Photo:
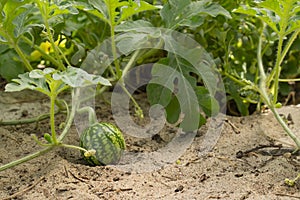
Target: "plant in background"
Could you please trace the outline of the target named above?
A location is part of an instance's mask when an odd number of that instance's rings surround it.
[[[177,55],[186,55],[187,51],[191,56],[196,54],[198,47],[194,47],[194,44],[190,44],[189,41],[183,38],[178,42],[170,40],[163,41],[166,46],[170,45],[174,49],[180,53],[177,54],[171,51],[168,52],[167,56],[160,59],[154,66],[152,72],[153,76],[158,76],[160,64],[171,66],[182,75],[187,82],[178,81],[174,76],[174,87],[178,88],[186,84],[190,84],[196,93],[198,103],[203,113],[200,114],[198,127],[206,123],[206,116],[212,116],[219,112],[219,102],[214,98],[218,87],[216,86],[217,82],[216,78],[205,73],[211,70],[206,68],[205,64],[206,64],[214,69],[214,64],[211,57],[208,55],[204,55],[198,61],[196,57],[186,60],[188,56],[184,58]],[[161,17],[165,28],[178,31],[183,32],[190,36],[189,32],[197,34],[196,33],[197,28],[202,26],[207,18],[211,18],[216,19],[217,15],[222,20],[230,19],[231,17],[230,13],[217,3],[208,0],[200,1],[192,1],[188,0],[184,1],[178,0],[171,0],[164,4],[164,5],[160,12]],[[176,89],[173,91],[168,90],[161,85],[153,84],[149,84],[147,87],[148,98],[151,105],[158,104],[163,105],[166,109],[168,122],[173,124],[180,119],[181,110],[179,102],[174,93],[176,94]],[[192,47],[196,48],[194,52],[187,50]],[[190,105],[186,101],[185,104]],[[195,36],[190,35],[195,39]],[[184,47],[188,49],[183,50]],[[190,61],[196,61],[193,63]]]
[[[300,8],[300,2],[296,0],[266,0],[266,1],[257,1],[257,7],[242,6],[234,11],[238,13],[245,14],[255,17],[261,20],[264,24],[263,28],[262,28],[257,49],[257,59],[259,71],[259,84],[255,84],[252,82],[245,79],[241,80],[244,85],[244,90],[251,90],[260,94],[261,101],[274,113],[275,117],[289,136],[296,144],[296,151],[298,151],[300,147],[300,140],[290,129],[280,116],[276,109],[276,108],[282,106],[278,101],[279,81],[286,81],[279,78],[282,70],[283,62],[293,43],[297,37],[300,31],[300,21],[298,15]],[[267,29],[266,24],[274,33],[278,37],[276,58],[273,63],[273,67],[269,73],[265,72],[263,60],[262,47],[266,37],[265,30]],[[286,180],[286,183],[293,185],[296,180]],[[298,81],[293,79],[288,81]]]
[[[96,71],[103,68],[100,63],[105,63],[104,59],[99,59],[99,51],[110,52],[106,55],[109,64],[113,60],[113,66],[109,65],[109,75],[111,81],[122,81],[127,76],[127,72],[137,64],[151,63],[155,62],[151,72],[153,77],[160,72],[159,67],[161,64],[171,66],[183,76],[193,88],[196,91],[199,105],[204,112],[200,117],[199,126],[205,123],[205,116],[210,116],[218,110],[218,104],[214,98],[216,91],[213,86],[216,82],[216,78],[204,73],[210,70],[213,65],[210,56],[206,57],[209,69],[200,65],[201,60],[196,64],[198,58],[193,58],[195,63],[186,62],[184,58],[174,54],[177,50],[178,54],[185,55],[187,51],[187,46],[196,46],[196,44],[191,44],[183,40],[178,43],[172,37],[171,33],[175,30],[185,32],[185,31],[202,25],[205,18],[210,17],[222,16],[229,19],[231,14],[218,4],[208,0],[202,1],[191,1],[171,0],[163,4],[158,12],[160,19],[156,14],[155,19],[161,22],[155,22],[170,32],[168,37],[162,37],[163,33],[153,31],[156,27],[151,22],[151,17],[144,13],[142,19],[132,20],[128,18],[144,10],[154,12],[160,7],[154,7],[142,1],[137,2],[131,1],[123,1],[120,3],[116,0],[114,1],[106,1],[99,3],[99,1],[88,1],[96,9],[88,9],[88,4],[80,4],[75,7],[92,14],[105,22],[111,27],[111,43],[94,49],[88,53],[85,62],[86,67],[82,66],[84,68],[90,69],[94,67]],[[163,85],[149,84],[147,88],[148,99],[151,105],[159,104],[166,108],[168,122],[173,123],[177,122],[181,111],[178,100],[172,91],[166,89]],[[129,96],[134,103],[136,115],[142,118],[143,112],[130,94]],[[119,84],[126,91],[125,84]],[[168,47],[167,54],[163,49]],[[179,82],[179,84],[188,84],[183,82]],[[179,87],[175,82],[175,87]],[[210,109],[215,107],[215,111]],[[119,57],[120,53],[124,56]],[[153,48],[152,44],[156,44]],[[150,51],[148,48],[150,44]],[[196,53],[197,49],[193,52]]]

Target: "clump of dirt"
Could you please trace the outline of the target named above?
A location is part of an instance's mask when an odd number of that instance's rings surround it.
[[[192,143],[176,162],[166,164],[157,170],[145,172],[139,172],[121,169],[116,166],[101,166],[93,167],[86,165],[79,152],[74,150],[59,148],[33,160],[10,169],[0,172],[0,199],[42,200],[47,199],[160,199],[273,199],[287,199],[300,198],[299,183],[292,187],[287,186],[284,182],[285,178],[295,178],[300,171],[298,154],[291,154],[293,144],[276,121],[270,112],[264,114],[245,117],[232,117],[226,116],[221,135],[213,149],[202,156],[203,142],[207,129],[207,125],[200,128]],[[35,132],[41,139],[42,133],[49,132],[48,120],[44,120],[37,125],[33,124],[0,127],[0,165],[4,164],[41,149],[33,140],[30,134]],[[6,106],[0,106],[1,120],[7,120],[15,118],[20,119],[36,116],[47,111],[47,101],[42,97],[24,101],[17,97],[4,95],[9,101],[0,102]],[[154,137],[143,139],[125,135],[128,152],[150,152],[161,148],[166,145],[174,135],[174,130],[167,126]],[[300,120],[298,120],[300,108],[291,106],[279,110],[290,122],[290,126],[298,134]],[[97,115],[103,121],[114,122],[109,105],[101,102],[101,106],[97,108]],[[79,137],[75,126],[73,126],[65,140],[66,144],[79,144]],[[139,101],[146,110],[148,108],[142,93]],[[143,125],[149,122],[149,118],[139,123]],[[58,119],[64,119],[65,115],[57,115]],[[27,110],[26,115],[21,113]]]

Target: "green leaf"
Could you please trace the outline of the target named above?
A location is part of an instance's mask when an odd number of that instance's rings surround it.
[[[153,78],[150,83],[161,85],[154,87],[150,85],[147,89],[147,93],[151,104],[160,104],[165,107],[172,101],[175,95],[178,100],[180,106],[175,113],[180,109],[184,116],[181,126],[187,129],[188,126],[192,128],[191,122],[197,125],[204,120],[199,118],[201,109],[207,115],[214,115],[218,113],[219,109],[218,102],[213,98],[218,88],[218,78],[214,70],[214,61],[204,49],[192,39],[186,35],[172,32],[162,33],[160,38],[164,40],[164,50],[168,52],[168,57],[160,60],[159,64],[155,64],[152,69],[152,74]],[[170,66],[171,70],[166,70],[165,66]],[[192,119],[197,114],[197,122]],[[204,84],[205,88],[202,86],[198,86],[198,83]],[[172,115],[171,110],[167,115]]]
[[[56,4],[54,3],[49,6],[50,16],[48,17],[54,17],[59,15],[60,16],[64,14],[70,14],[77,15],[79,13],[77,9],[74,7],[72,3],[64,1],[63,0],[60,4],[58,3]]]
[[[208,15],[214,17],[219,16],[217,15],[222,15],[228,18],[232,18],[231,17],[230,13],[221,6],[220,5],[209,0],[198,1],[192,2],[189,0],[181,1],[183,0],[169,0],[167,4],[166,3],[160,13],[162,18],[165,22],[167,28],[175,28],[179,26],[183,26],[194,27],[200,26],[204,21],[203,19]]]
[[[54,73],[53,75],[53,79],[56,80],[60,80],[62,81],[66,84],[72,87],[83,87],[91,85],[101,84],[107,86],[111,86],[110,82],[106,79],[101,76],[90,74],[89,74],[85,71],[79,68],[72,67],[68,67],[66,71],[58,72]]]
[[[190,74],[190,72],[197,74],[203,81],[210,94],[215,94],[217,87],[218,78],[216,74],[213,69],[215,65],[213,60],[203,47],[202,47],[189,37],[183,34],[177,34],[177,36],[170,34],[164,35],[165,47],[164,47],[168,52],[172,52],[171,56],[171,62],[168,64],[175,67],[183,73],[186,74]]]
[[[14,33],[17,24],[18,28],[19,30],[20,28],[24,22],[20,19],[16,21],[16,19],[22,17],[26,11],[27,11],[25,7],[22,7],[25,5],[31,2],[29,1],[31,0],[24,0],[20,1],[16,0],[11,0],[2,5],[3,9],[2,11],[4,15],[4,18],[1,14],[0,29],[6,30],[4,32],[9,35],[13,38],[17,36],[15,32]],[[1,34],[1,30],[0,32]]]
[[[149,40],[147,40],[148,34],[146,33],[138,33],[131,32],[121,35],[119,35],[116,37],[117,47],[121,54],[122,53],[123,55],[127,55],[134,49],[139,49],[139,47],[146,48],[147,48],[146,42]]]
[[[97,17],[103,21],[109,24],[111,24],[110,23],[107,12],[105,12],[105,5],[103,1],[95,1],[95,3],[94,7],[86,3],[80,2],[76,2],[74,5],[77,9],[82,10]],[[101,5],[96,5],[99,4]],[[106,14],[103,14],[104,13]]]
[[[35,90],[43,93],[50,96],[50,92],[54,88],[50,88],[52,84],[50,83],[56,82],[55,90],[59,90],[67,85],[73,87],[83,87],[100,83],[100,84],[110,86],[110,82],[106,79],[100,76],[89,74],[85,71],[79,68],[72,67],[68,67],[67,70],[61,72],[56,70],[52,68],[46,68],[42,70],[38,69],[33,70],[30,72],[18,75],[19,79],[13,79],[11,83],[7,84],[4,91],[11,92],[20,91],[26,89]]]
[[[0,49],[6,51],[0,52],[0,76],[4,78],[9,81],[14,78],[17,78],[19,74],[25,73],[24,72],[24,67],[22,63],[18,61],[18,57],[16,53],[12,50],[6,49],[7,48],[3,45],[0,45]]]
[[[98,1],[100,0],[89,0],[89,4],[93,6],[95,8],[94,10],[90,9],[86,9],[84,10],[96,16],[102,20],[108,23],[112,27],[113,27],[121,23],[130,17],[141,12],[158,9],[158,7],[152,5],[144,1],[140,1],[139,5],[135,2],[130,1],[110,0]],[[77,6],[77,8],[82,9],[83,9],[82,3],[81,6]]]
[[[27,23],[29,23],[28,20],[28,16],[36,11],[35,7],[32,5],[23,5],[25,6],[18,8],[21,10],[22,8],[23,12],[18,15],[13,21],[13,23],[15,26],[14,33],[16,38],[17,38],[24,33],[28,31],[29,31],[31,26],[34,26],[34,22],[33,19],[30,23],[32,24],[28,25]]]
[[[138,5],[136,2],[132,2],[131,4],[124,6],[121,9],[121,16],[118,21],[117,24],[119,24],[123,21],[127,19],[132,16],[141,12],[152,10],[158,9],[158,7],[152,5],[144,1],[140,1],[140,2]]]
[[[8,92],[15,92],[27,89],[39,91],[47,95],[51,94],[50,93],[50,89],[49,91],[48,85],[45,78],[34,78],[30,77],[29,72],[27,72],[23,74],[20,74],[18,79],[12,79],[12,83],[8,83],[5,87],[5,91]]]
[[[147,95],[148,99],[152,105],[157,104],[159,104],[165,107],[169,104],[172,99],[172,91],[169,89],[161,85],[151,83],[153,84],[147,84]]]
[[[245,103],[242,98],[240,93],[240,89],[234,82],[230,80],[226,85],[228,87],[227,90],[229,93],[229,97],[233,98],[232,99],[235,103],[239,112],[240,112],[242,116],[246,116],[249,115],[248,106],[249,108],[249,103]],[[229,98],[228,100],[229,103]],[[229,111],[230,113],[230,110]]]
[[[49,143],[51,144],[53,142],[52,139],[51,135],[49,133],[45,133],[44,135],[44,139]]]
[[[285,16],[281,15],[283,14],[282,11],[282,9],[280,5],[280,1],[276,0],[267,0],[260,2],[259,5],[264,8],[273,12],[281,18]]]
[[[167,113],[167,121],[172,124],[174,124],[179,120],[181,111],[180,104],[177,98],[175,97],[173,97],[170,102],[165,108],[165,109]]]
[[[162,92],[168,90],[158,91],[162,95],[153,99],[149,99],[152,105],[155,104],[164,104],[168,103],[167,109],[169,105],[169,113],[166,115],[172,115],[175,113],[181,112],[184,116],[183,120],[180,125],[184,131],[193,131],[198,128],[199,118],[199,106],[196,95],[193,89],[189,83],[183,75],[176,70],[172,69],[172,68],[165,65],[159,64],[155,64],[152,69],[152,75],[153,77],[149,84],[156,84],[173,92],[172,93],[168,92]],[[177,117],[177,113],[176,116],[169,116],[169,120],[174,121]],[[153,88],[147,88],[147,93],[149,92],[151,94]],[[176,101],[172,98],[177,98],[180,106],[177,106]],[[170,109],[175,107],[176,107],[176,110]],[[168,99],[172,100],[168,102]]]
[[[185,1],[179,0],[171,0],[167,2],[169,3],[164,4],[164,5],[160,13],[161,16],[166,25],[167,28],[170,28],[178,24],[178,22],[182,19],[181,15],[182,17],[184,14],[184,9],[188,7],[188,5],[192,2],[189,0],[183,0]]]
[[[140,23],[132,23],[128,22],[129,26],[127,28],[124,26],[120,25],[120,28],[117,30],[123,30],[124,33],[116,35],[115,40],[117,44],[118,49],[122,54],[127,55],[133,51],[133,50],[155,48],[155,46],[160,47],[161,47],[162,37],[162,31],[166,31],[158,28],[152,27],[142,27],[138,26],[134,29],[134,24],[141,25],[145,24],[146,25],[147,24],[142,22]]]
[[[108,23],[109,25],[113,27],[115,26],[117,21],[120,14],[121,13],[117,10],[121,10],[119,9],[124,6],[129,6],[129,2],[125,1],[113,0],[106,0],[102,1],[96,0],[89,0],[89,4],[91,4],[98,12],[99,13],[92,12],[94,13],[101,19]]]
[[[78,51],[74,53],[72,57],[71,58],[71,64],[73,65],[77,65],[84,56],[86,56],[85,47],[84,49],[84,44],[80,44],[76,42],[74,42],[76,46],[78,49]]]
[[[233,12],[250,15],[250,16],[257,17],[260,19],[272,28],[277,34],[279,33],[279,29],[278,29],[276,24],[280,21],[279,20],[278,16],[275,15],[275,16],[270,13],[271,12],[264,9],[261,9],[253,7],[246,6],[242,6],[238,8],[233,10]]]
[[[208,116],[214,116],[219,113],[220,108],[219,104],[215,98],[209,94],[208,90],[204,87],[203,86],[200,86],[196,87],[196,92],[198,99],[199,104],[204,113]]]
[[[29,73],[29,77],[32,78],[37,79],[41,79],[48,75],[50,75],[57,70],[54,69],[52,68],[46,68],[42,70],[38,69],[33,70],[30,72]]]
[[[154,26],[149,22],[144,20],[136,20],[134,21],[127,21],[123,23],[116,26],[115,29],[116,32],[127,32],[135,30],[139,28],[152,27]]]

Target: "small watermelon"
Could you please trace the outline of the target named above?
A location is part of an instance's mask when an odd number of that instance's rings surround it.
[[[125,148],[125,141],[123,136],[120,130],[114,125],[109,123],[102,122],[100,123],[96,123],[88,127],[82,134],[80,138],[80,146],[87,150],[94,150],[97,152],[93,155],[88,157],[84,156],[84,152],[82,151],[84,158],[89,164],[94,165],[100,165],[117,164],[120,159]]]

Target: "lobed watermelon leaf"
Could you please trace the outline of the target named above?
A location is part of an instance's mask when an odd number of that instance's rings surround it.
[[[169,0],[164,6],[161,11],[160,14],[167,28],[175,29],[180,26],[196,27],[201,25],[204,21],[204,17],[208,15],[214,17],[220,15],[222,15],[228,18],[232,18],[231,17],[230,13],[218,4],[209,0],[198,1],[184,0],[186,1],[178,0]]]
[[[73,67],[68,67],[66,70],[61,72],[52,68],[46,68],[42,70],[38,69],[32,70],[31,72],[27,72],[23,74],[20,74],[18,79],[12,79],[12,83],[8,83],[5,88],[5,92],[11,92],[20,91],[26,89],[35,90],[43,93],[50,96],[50,92],[52,88],[50,88],[50,83],[54,82],[58,85],[57,90],[60,91],[69,87],[73,87],[74,88],[79,87],[83,87],[91,85],[100,84],[109,86],[111,85],[109,81],[101,76],[93,75],[94,74],[89,74],[85,71],[81,69]]]
[[[76,5],[77,9],[82,9],[91,14],[106,22],[107,23],[112,27],[114,27],[122,22],[126,20],[130,17],[141,12],[158,9],[158,7],[152,5],[144,1],[140,1],[139,3],[131,1],[109,0],[100,1],[96,0],[89,0],[89,4],[92,5],[93,9],[89,5],[82,3]]]

